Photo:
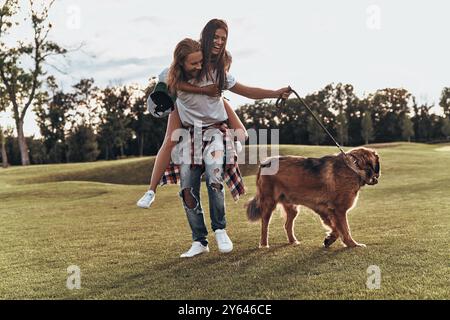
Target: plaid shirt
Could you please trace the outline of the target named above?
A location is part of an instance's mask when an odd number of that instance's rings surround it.
[[[206,130],[214,128],[220,130],[223,134],[223,142],[225,149],[225,156],[226,160],[224,163],[224,180],[227,185],[234,200],[234,201],[238,201],[240,196],[246,193],[246,189],[237,162],[237,153],[235,149],[233,138],[226,123],[219,123],[208,127],[202,128],[202,138]],[[175,164],[171,160],[169,165],[166,169],[160,181],[159,185],[176,184],[180,181],[180,174],[179,165]],[[191,166],[201,166],[203,173],[205,169],[204,162],[199,159],[198,154],[194,152],[194,127],[188,127],[191,135]],[[212,142],[210,141],[202,141],[202,151],[201,156],[206,147]]]

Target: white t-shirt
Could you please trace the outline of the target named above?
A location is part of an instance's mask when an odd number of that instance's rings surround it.
[[[202,127],[209,126],[215,123],[224,121],[229,118],[225,109],[222,97],[212,97],[205,95],[190,93],[178,90],[176,103],[182,124],[186,126],[191,126],[201,124]],[[187,81],[191,84],[200,87],[210,85],[215,83],[211,80],[207,80],[205,78],[198,82],[194,79]],[[231,74],[227,73],[226,78],[225,89],[230,89],[235,85],[237,81]],[[167,67],[159,76],[159,81],[166,82],[167,84],[167,78],[169,69]],[[215,79],[215,73],[213,73],[212,78]]]

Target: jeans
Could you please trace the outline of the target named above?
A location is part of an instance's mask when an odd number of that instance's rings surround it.
[[[180,184],[181,188],[180,195],[192,233],[192,237],[193,241],[197,241],[207,244],[207,238],[208,232],[205,224],[204,213],[201,203],[200,192],[202,169],[200,166],[192,166],[189,164],[180,164]],[[209,200],[209,205],[212,231],[226,228],[225,210],[223,178],[223,151],[213,145],[213,149],[205,150],[206,157],[204,161],[205,165],[205,172],[206,182]],[[190,197],[195,201],[188,201],[192,205],[188,205],[185,197]],[[214,151],[216,156],[212,156]]]

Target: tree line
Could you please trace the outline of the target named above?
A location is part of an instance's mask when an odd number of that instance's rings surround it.
[[[152,79],[147,87],[143,88],[136,85],[109,86],[102,88],[96,86],[93,79],[83,79],[73,86],[69,92],[65,92],[58,86],[54,77],[50,75],[45,82],[46,90],[41,92],[36,99],[34,109],[41,138],[27,137],[30,161],[36,164],[76,162],[117,159],[125,157],[155,155],[159,149],[165,134],[167,119],[156,119],[147,112],[146,99],[154,87],[156,79]],[[429,112],[433,105],[424,104],[418,105],[414,96],[405,89],[393,88],[382,89],[361,98],[356,95],[351,84],[329,84],[315,93],[305,95],[304,100],[341,145],[348,146],[396,141],[405,141],[428,142],[448,139],[450,135],[450,88],[443,88],[440,100],[443,116]],[[327,145],[332,143],[298,99],[288,99],[285,105],[277,107],[272,101],[262,100],[239,107],[236,111],[248,129],[279,129],[279,144],[300,144]],[[9,164],[21,164],[20,150],[17,137],[11,128],[2,131],[2,158],[7,157]]]
[[[442,110],[442,116],[430,111],[435,106],[427,103],[417,104],[415,97],[404,88],[387,88],[378,90],[361,98],[354,93],[354,87],[350,84],[332,83],[320,90],[311,94],[306,95],[303,99],[325,126],[341,145],[355,146],[365,144],[399,141],[431,142],[449,139],[450,133],[450,88],[446,87],[442,91],[439,106]],[[298,99],[289,99],[284,106],[277,107],[273,103],[265,101],[258,101],[254,104],[244,105],[236,111],[248,128],[263,129],[280,129],[280,144],[332,144],[333,142],[317,124],[309,112]]]

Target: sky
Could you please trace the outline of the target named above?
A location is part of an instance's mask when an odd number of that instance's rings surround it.
[[[93,77],[98,86],[134,83],[145,85],[150,77],[155,76],[171,62],[173,51],[177,43],[185,37],[198,39],[203,26],[212,18],[223,18],[229,25],[228,49],[233,57],[231,72],[241,84],[275,90],[290,85],[302,95],[314,92],[333,82],[353,84],[359,97],[386,87],[404,87],[415,95],[419,103],[429,102],[438,105],[442,88],[450,85],[450,18],[450,2],[443,0],[418,1],[394,0],[387,1],[345,0],[340,1],[326,0],[309,1],[289,0],[230,0],[226,1],[198,0],[147,1],[143,0],[57,0],[50,12],[50,21],[54,24],[49,38],[70,49],[82,48],[68,54],[65,60],[49,62],[66,73],[61,73],[51,66],[47,66],[48,71],[56,76],[61,86],[66,90],[81,79]],[[25,134],[39,136],[33,113],[29,112],[26,118]],[[226,94],[234,108],[253,101],[231,93]],[[11,36],[14,41],[30,35],[25,25],[14,30]],[[0,116],[0,125],[13,124],[6,113]],[[22,9],[24,14],[28,8],[25,4]]]

